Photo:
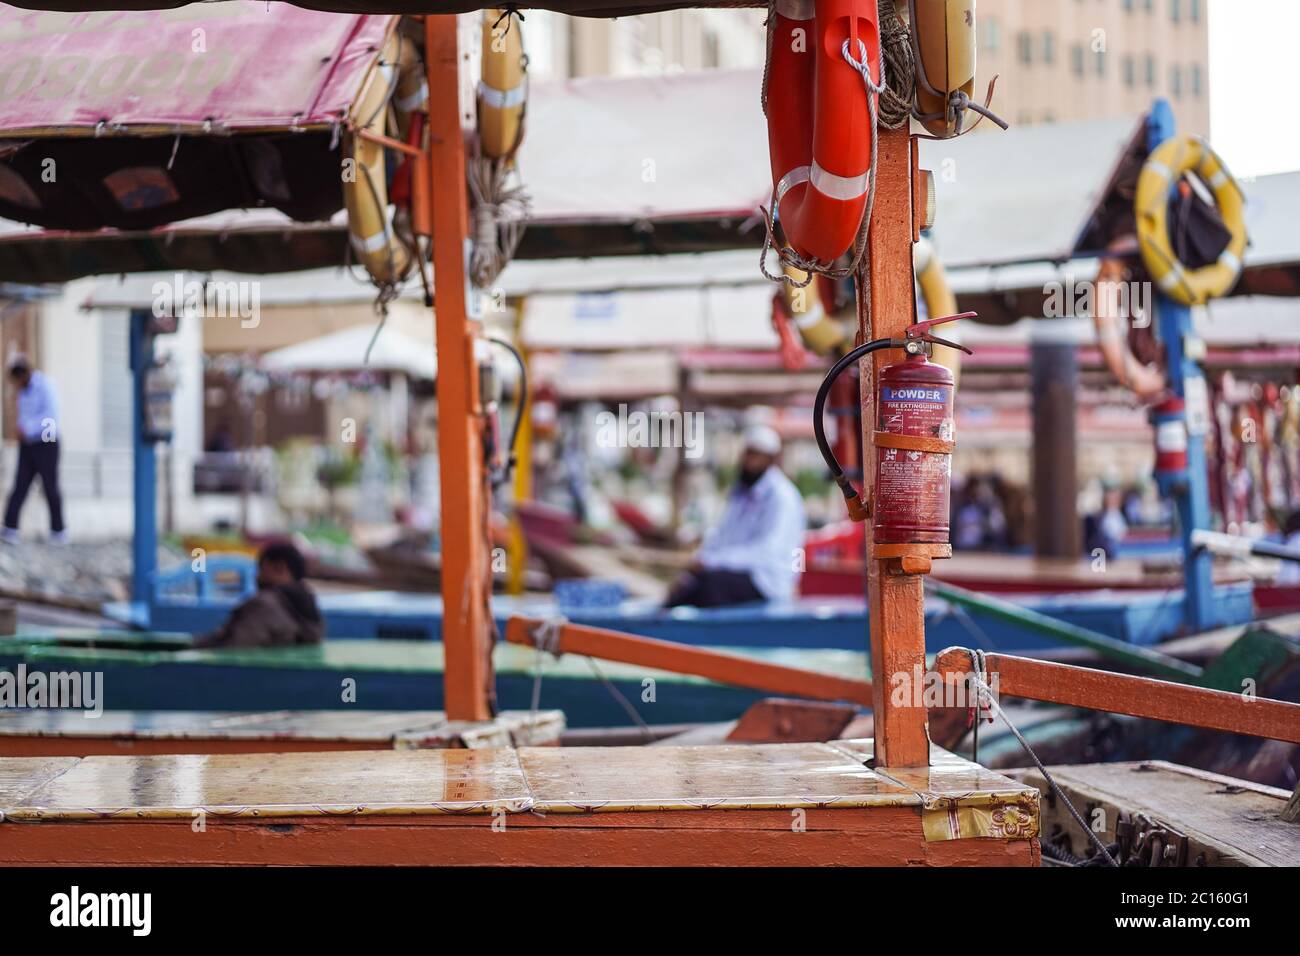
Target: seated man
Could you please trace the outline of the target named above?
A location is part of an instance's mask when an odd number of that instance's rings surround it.
[[[273,647],[320,643],[324,635],[324,624],[313,593],[305,584],[306,562],[301,553],[290,542],[268,544],[261,551],[258,559],[257,592],[233,610],[224,624],[216,630],[197,639],[195,647]]]
[[[790,600],[795,594],[796,567],[800,567],[806,524],[803,500],[798,490],[776,465],[781,449],[781,440],[772,428],[754,425],[744,432],[744,445],[737,482],[731,493],[722,521],[706,537],[689,571],[674,585],[665,606],[714,607],[764,601]]]

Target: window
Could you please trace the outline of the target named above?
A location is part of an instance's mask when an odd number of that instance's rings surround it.
[[[1094,51],[1094,71],[1099,76],[1105,76],[1105,52],[1101,50]]]
[[[1170,18],[1173,23],[1177,23],[1180,22],[1181,16],[1181,4],[1180,0],[1170,0]]]
[[[1147,12],[1151,12],[1153,9],[1153,0],[1144,0],[1144,8]]]
[[[1201,5],[1200,0],[1189,0],[1189,18],[1192,23],[1199,23],[1200,19]]]
[[[1124,55],[1122,62],[1122,70],[1123,82],[1126,87],[1134,87],[1136,80],[1136,61],[1132,55]]]
[[[1133,12],[1135,4],[1134,5],[1134,0],[1123,0],[1122,6],[1124,11],[1129,13]]]
[[[1071,62],[1072,72],[1077,76],[1082,76],[1084,73],[1084,49],[1082,44],[1075,43],[1071,49]]]
[[[1182,92],[1182,71],[1178,65],[1173,65],[1170,69],[1170,78],[1169,82],[1171,94],[1176,98],[1181,98]]]
[[[1046,64],[1052,64],[1055,60],[1055,39],[1054,34],[1049,31],[1045,31],[1042,38],[1042,48],[1043,62]]]
[[[1000,24],[996,17],[988,17],[983,20],[983,33],[984,35],[982,45],[985,51],[991,54],[997,53],[1000,45]]]
[[[1147,54],[1145,58],[1145,77],[1147,88],[1154,88],[1156,84],[1156,79],[1157,71],[1155,59],[1151,54]]]
[[[1190,68],[1190,80],[1191,92],[1194,97],[1200,98],[1203,93],[1203,72],[1200,64],[1193,64]]]
[[[1018,58],[1021,63],[1027,65],[1032,62],[1032,55],[1033,39],[1031,34],[1027,31],[1023,31],[1018,34],[1017,40],[1018,52]]]

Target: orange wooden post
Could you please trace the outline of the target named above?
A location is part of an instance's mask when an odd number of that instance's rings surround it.
[[[454,15],[430,15],[425,18],[426,60],[429,95],[430,161],[436,341],[438,361],[437,397],[441,508],[441,589],[443,600],[442,638],[445,656],[445,710],[451,720],[483,720],[491,717],[488,694],[492,677],[486,583],[489,565],[479,392],[474,349],[480,331],[467,315],[465,252],[468,219],[464,135],[461,121],[457,21]]]
[[[989,653],[985,658],[985,668],[990,680],[996,674],[998,698],[1013,697],[1079,707],[1291,742],[1300,744],[1300,704],[1263,698],[1248,698],[1243,695],[1143,677],[1000,654]],[[934,668],[950,685],[965,683],[973,667],[971,650],[950,647],[937,656]]]
[[[557,653],[570,653],[642,666],[659,670],[703,677],[722,683],[774,693],[828,701],[848,701],[870,707],[872,700],[872,687],[868,682],[771,663],[737,655],[595,627],[564,622],[558,625],[557,641],[550,649]],[[528,646],[535,646],[534,634],[544,621],[513,616],[507,621],[504,636],[507,642]]]
[[[925,708],[906,704],[895,706],[890,703],[891,674],[912,674],[916,666],[925,671],[923,576],[918,573],[904,573],[898,559],[874,559],[871,554],[872,530],[870,522],[866,530],[868,591],[876,764],[891,767],[927,767],[929,752]],[[876,191],[869,235],[869,254],[858,275],[859,340],[901,336],[916,317],[912,249],[915,237],[913,187],[914,143],[907,129],[891,130],[880,127],[876,171]],[[870,501],[874,480],[875,382],[879,369],[902,358],[898,351],[887,350],[867,356],[860,365],[865,493]],[[870,281],[870,310],[863,294],[863,278]]]

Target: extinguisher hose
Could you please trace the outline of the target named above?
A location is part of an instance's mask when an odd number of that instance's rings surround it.
[[[848,368],[870,353],[886,348],[899,347],[900,343],[895,339],[883,338],[869,341],[850,350],[833,365],[819,387],[814,404],[813,429],[818,448],[834,480],[850,504],[850,512],[854,513],[854,507],[858,502],[858,493],[845,473],[826,437],[824,423],[825,406],[830,390],[840,375]]]

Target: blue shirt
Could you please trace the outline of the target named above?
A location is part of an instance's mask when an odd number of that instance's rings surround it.
[[[17,399],[17,425],[22,441],[28,443],[39,442],[43,440],[58,440],[58,397],[52,382],[40,371],[34,370],[26,387],[19,392]]]
[[[748,489],[738,486],[732,491],[722,520],[706,537],[696,558],[704,568],[748,572],[757,588],[769,601],[790,600],[794,595],[798,568],[802,568],[806,518],[802,497],[792,482],[777,467],[772,466]]]

